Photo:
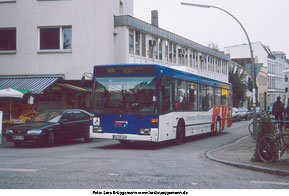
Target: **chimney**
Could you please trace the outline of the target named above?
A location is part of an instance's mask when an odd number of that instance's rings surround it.
[[[151,13],[151,24],[156,27],[160,26],[158,24],[158,11],[156,10],[152,10]]]

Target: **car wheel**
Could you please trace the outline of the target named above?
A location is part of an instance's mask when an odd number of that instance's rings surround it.
[[[47,141],[47,146],[51,147],[52,146],[55,144],[55,136],[53,132],[52,132],[48,134]]]

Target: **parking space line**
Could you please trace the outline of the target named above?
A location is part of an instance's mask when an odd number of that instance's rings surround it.
[[[24,169],[10,168],[0,168],[0,171],[4,171],[15,172],[36,172],[40,170],[32,169]]]

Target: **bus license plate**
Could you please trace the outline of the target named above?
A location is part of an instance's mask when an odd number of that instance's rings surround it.
[[[123,140],[127,139],[127,136],[125,135],[113,135],[113,139]]]
[[[24,136],[13,136],[13,140],[24,140]]]

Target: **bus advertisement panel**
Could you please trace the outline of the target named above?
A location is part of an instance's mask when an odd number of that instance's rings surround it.
[[[123,65],[111,65],[95,66],[93,77],[92,108],[94,115],[91,120],[90,133],[90,138],[101,138],[118,140],[122,143],[126,143],[130,141],[143,141],[160,142],[170,140],[174,140],[176,144],[182,143],[185,137],[205,133],[212,132],[217,135],[223,130],[232,125],[231,92],[231,84],[225,83],[196,75],[195,74],[158,65],[130,65],[125,64]]]

